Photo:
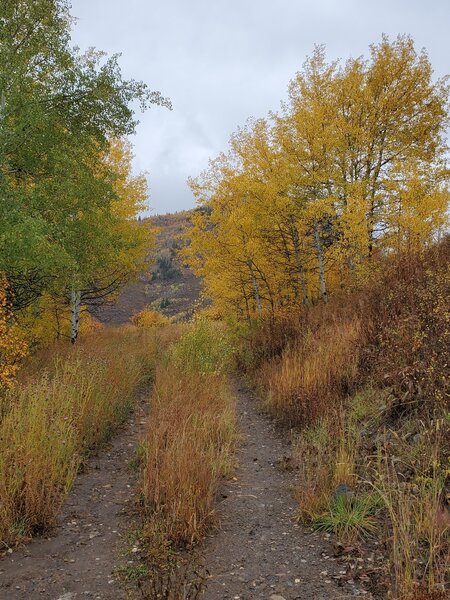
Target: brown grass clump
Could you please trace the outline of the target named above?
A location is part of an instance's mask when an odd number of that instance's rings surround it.
[[[202,322],[191,327],[170,352],[167,360],[157,367],[146,446],[146,456],[143,483],[143,490],[148,513],[148,534],[153,536],[155,527],[163,528],[165,539],[176,546],[193,544],[199,540],[213,521],[215,499],[220,479],[229,473],[232,466],[232,453],[235,437],[235,408],[221,362],[226,354],[225,342],[214,326]]]
[[[105,331],[83,340],[78,347],[60,349],[59,345],[35,358],[16,385],[8,391],[2,402],[2,419],[0,423],[0,539],[4,550],[16,541],[46,530],[54,524],[55,518],[70,489],[81,462],[89,451],[106,440],[131,411],[137,388],[152,375],[158,343],[156,337],[130,328]],[[43,371],[42,364],[48,365]]]
[[[239,362],[255,380],[268,410],[290,426],[302,426],[314,423],[353,391],[369,382],[391,389],[390,407],[392,416],[398,418],[412,411],[431,416],[436,409],[438,414],[449,406],[448,381],[450,358],[450,337],[448,301],[450,294],[450,239],[446,239],[423,255],[407,255],[385,263],[361,289],[336,294],[326,306],[320,304],[300,313],[286,312],[261,322],[248,333],[240,349]]]
[[[261,372],[263,384],[266,388],[265,407],[272,413],[283,418],[288,424],[297,426],[315,422],[329,411],[332,404],[351,388],[358,371],[359,354],[358,350],[362,333],[360,319],[355,318],[340,322],[335,322],[319,328],[315,331],[310,330],[294,345],[288,347],[283,353],[280,359],[275,359],[263,365]]]
[[[172,367],[165,365],[157,368],[156,381],[153,393],[149,432],[147,438],[147,458],[144,479],[144,493],[150,508],[164,518],[169,538],[176,543],[192,544],[200,538],[212,521],[217,487],[221,477],[230,472],[230,457],[233,441],[234,416],[230,394],[223,376],[208,376],[174,371]]]
[[[412,448],[401,449],[402,442],[393,436],[393,442],[381,445],[378,453],[379,459],[374,469],[373,486],[380,493],[389,516],[391,557],[391,572],[395,575],[393,583],[395,597],[403,599],[422,598],[438,598],[445,587],[450,561],[450,513],[444,497],[445,481],[445,465],[441,464],[442,447],[445,445],[444,436],[448,435],[448,428],[443,428],[442,423],[436,422],[428,431],[424,432],[420,452],[414,452]]]
[[[391,556],[384,580],[374,584],[374,590],[381,593],[389,587],[390,597],[402,600],[438,600],[448,592],[450,556],[449,437],[449,413],[450,317],[448,299],[450,295],[450,241],[448,237],[419,255],[410,254],[381,260],[372,278],[359,289],[335,294],[327,305],[317,305],[299,314],[287,313],[263,322],[249,332],[239,358],[258,386],[266,408],[284,424],[302,429],[295,435],[294,456],[299,478],[297,494],[301,517],[347,541],[376,535]],[[350,490],[340,497],[338,488]]]

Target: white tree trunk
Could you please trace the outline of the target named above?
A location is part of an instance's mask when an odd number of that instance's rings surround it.
[[[0,121],[4,120],[5,116],[6,106],[6,101],[4,93],[2,92],[0,95]]]
[[[253,286],[255,300],[257,308],[258,313],[259,317],[262,313],[262,308],[260,296],[258,283],[252,266],[251,260],[248,260],[247,264],[248,264],[251,274]]]
[[[298,232],[296,226],[292,223],[292,233],[293,239],[294,253],[297,271],[303,297],[302,300],[304,306],[307,306],[309,302],[304,272],[301,259],[300,252],[300,242]]]
[[[77,338],[79,329],[80,308],[81,304],[81,291],[72,290],[70,299],[71,303],[71,343],[74,344]]]
[[[323,251],[320,236],[318,224],[316,223],[314,231],[315,244],[319,266],[320,290],[321,297],[324,302],[327,303],[328,298],[326,282],[324,266],[324,262]]]

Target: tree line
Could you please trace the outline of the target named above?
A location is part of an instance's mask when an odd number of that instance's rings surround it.
[[[207,293],[221,310],[249,318],[289,306],[306,306],[319,300],[326,302],[335,289],[350,288],[370,276],[383,257],[399,253],[420,251],[446,231],[449,199],[446,137],[449,91],[446,78],[436,80],[426,51],[417,51],[410,36],[399,36],[392,41],[384,35],[378,44],[370,45],[370,57],[328,62],[323,47],[317,47],[289,84],[287,101],[283,102],[280,111],[259,119],[252,119],[231,136],[228,152],[219,155],[200,176],[188,182],[199,204],[189,236],[192,241],[185,255],[196,272],[204,278]]]
[[[149,90],[144,83],[122,78],[117,56],[109,57],[93,48],[83,53],[70,45],[71,18],[69,0],[2,0],[0,8],[0,266],[9,306],[15,315],[32,311],[36,314],[50,303],[57,319],[59,313],[70,310],[72,342],[77,338],[80,310],[82,306],[99,304],[113,294],[142,263],[148,251],[150,233],[146,225],[137,222],[137,215],[144,208],[147,197],[146,177],[132,174],[132,149],[125,137],[133,133],[137,124],[133,107],[144,109],[153,104],[170,108],[170,102],[158,92]]]

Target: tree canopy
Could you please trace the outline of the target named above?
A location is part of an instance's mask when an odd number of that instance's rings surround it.
[[[339,62],[327,62],[324,47],[317,47],[290,83],[287,98],[279,114],[271,114],[266,118],[250,120],[232,136],[228,152],[211,161],[208,169],[189,183],[199,203],[187,257],[198,274],[205,278],[207,293],[222,310],[249,316],[285,306],[305,305],[318,299],[325,301],[334,289],[354,285],[371,274],[379,257],[394,253],[420,251],[446,228],[449,195],[445,132],[448,124],[448,88],[446,79],[434,80],[430,61],[425,51],[417,52],[410,37],[400,36],[391,42],[386,36],[370,47],[370,56]]]
[[[34,303],[44,292],[69,297],[69,292],[89,290],[93,298],[95,288],[104,292],[111,290],[132,271],[131,262],[142,259],[145,250],[143,242],[144,226],[139,232],[134,222],[147,196],[145,178],[131,175],[131,149],[123,139],[134,132],[137,123],[133,108],[137,103],[142,110],[153,104],[170,108],[170,101],[140,82],[123,79],[117,56],[107,57],[104,53],[91,49],[84,54],[70,46],[70,4],[65,0],[2,0],[0,10],[0,271],[6,275],[10,300],[17,311]]]

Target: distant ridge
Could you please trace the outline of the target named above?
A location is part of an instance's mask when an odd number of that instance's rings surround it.
[[[116,325],[126,323],[137,312],[148,306],[178,320],[186,320],[192,316],[195,306],[199,303],[202,289],[202,283],[186,265],[179,259],[177,251],[183,244],[182,236],[190,226],[191,210],[171,214],[157,215],[143,219],[159,229],[154,255],[149,258],[151,262],[148,271],[143,272],[136,281],[127,284],[115,302],[99,309],[95,315],[102,323]]]

